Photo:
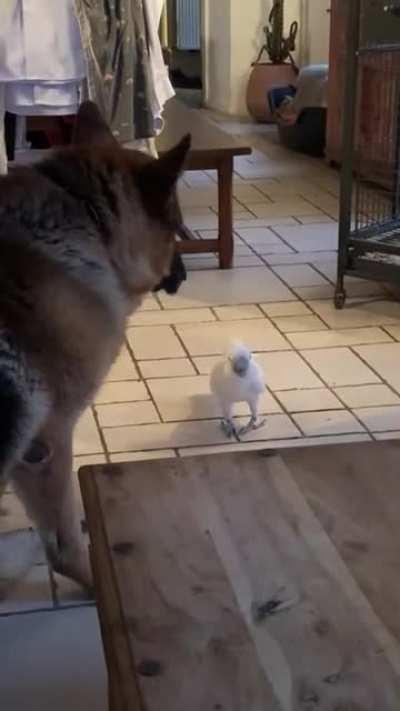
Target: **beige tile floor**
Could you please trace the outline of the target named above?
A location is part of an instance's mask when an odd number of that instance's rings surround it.
[[[348,280],[349,301],[342,312],[335,311],[332,300],[336,264],[338,197],[338,175],[321,161],[289,153],[278,144],[274,131],[234,122],[223,124],[228,131],[246,134],[255,148],[252,156],[239,158],[235,165],[235,268],[228,272],[218,271],[215,255],[194,255],[187,258],[188,280],[176,297],[161,294],[147,298],[139,312],[130,319],[124,348],[90,410],[82,418],[75,437],[75,469],[87,463],[177,456],[236,448],[284,447],[301,443],[312,445],[335,442],[400,437],[400,306],[380,285],[354,279]],[[0,506],[0,560],[3,593],[0,597],[0,616],[16,612],[54,608],[61,610],[84,603],[77,588],[49,572],[30,524],[13,493],[7,493]],[[268,417],[264,428],[247,436],[242,444],[227,442],[219,427],[219,411],[207,387],[210,368],[220,357],[232,337],[242,339],[253,348],[265,371],[268,390],[260,408]],[[202,237],[208,237],[217,228],[217,185],[214,171],[185,174],[179,189],[186,221]],[[243,416],[246,409],[239,407],[236,415]]]

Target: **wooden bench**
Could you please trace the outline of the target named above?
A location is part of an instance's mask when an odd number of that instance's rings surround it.
[[[199,239],[184,226],[180,232],[179,250],[185,253],[217,253],[219,257],[219,264],[222,269],[232,268],[233,258],[233,164],[235,156],[251,154],[252,150],[250,146],[235,139],[206,118],[199,110],[190,109],[177,99],[171,99],[166,105],[164,114],[165,126],[157,141],[157,151],[162,154],[176,144],[186,134],[190,132],[192,136],[192,144],[187,163],[187,170],[202,170],[215,169],[218,174],[218,239]],[[29,117],[30,126],[45,133],[50,145],[61,145],[69,143],[71,131],[71,118],[49,117]],[[13,159],[15,122],[7,126],[7,147],[9,159]]]
[[[242,143],[229,135],[202,115],[201,111],[188,108],[178,100],[172,99],[167,103],[164,114],[165,124],[164,129],[157,140],[157,149],[160,155],[177,143],[186,134],[190,132],[192,136],[192,144],[187,163],[187,170],[201,170],[216,169],[218,174],[218,239],[198,239],[186,228],[182,229],[180,247],[181,251],[185,253],[218,253],[220,267],[224,269],[231,268],[233,260],[233,162],[235,156],[251,154],[251,149],[248,144]]]
[[[400,522],[398,517],[400,442],[385,442],[281,450],[279,454],[252,452],[183,459],[85,467],[79,473],[90,538],[99,613],[109,676],[109,711],[271,711],[333,709],[398,711],[400,701]]]

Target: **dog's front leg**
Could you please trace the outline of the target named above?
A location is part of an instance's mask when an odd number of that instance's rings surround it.
[[[45,428],[33,443],[22,461],[15,469],[12,476],[17,494],[23,502],[28,514],[36,524],[43,540],[49,562],[55,572],[73,579],[89,590],[92,588],[92,576],[87,548],[83,539],[72,484],[72,427],[63,425],[56,427],[53,422],[51,427]]]

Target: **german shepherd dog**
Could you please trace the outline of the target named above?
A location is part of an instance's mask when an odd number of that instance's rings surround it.
[[[164,285],[175,291],[179,283],[171,273],[171,265],[180,270],[181,264],[174,251],[175,235],[181,219],[175,188],[190,145],[190,135],[158,161],[140,152],[123,149],[117,142],[94,104],[86,101],[78,112],[72,146],[33,166],[16,168],[0,179],[0,484],[10,480],[41,534],[49,561],[54,570],[90,588],[91,574],[86,547],[83,543],[72,490],[72,444],[74,428],[81,413],[90,403],[117,355],[123,342],[127,317],[139,306],[145,294]]]

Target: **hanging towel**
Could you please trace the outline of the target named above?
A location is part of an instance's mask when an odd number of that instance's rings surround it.
[[[5,84],[5,105],[7,110],[13,113],[24,115],[55,115],[75,112],[79,104],[81,86],[86,72],[85,59],[73,0],[6,0],[6,8],[2,8],[2,22],[0,26],[0,44],[1,50],[0,73],[0,82]]]

